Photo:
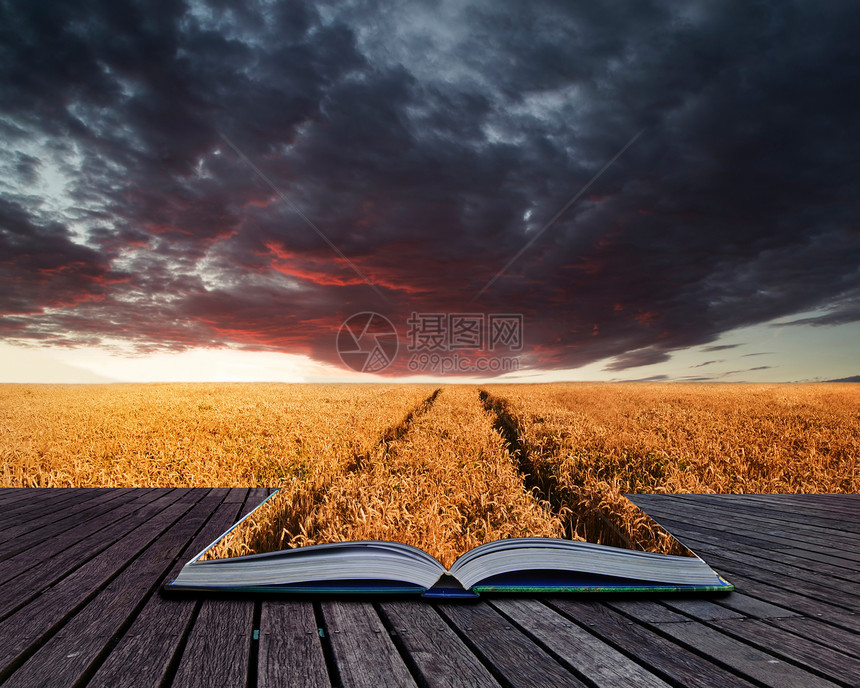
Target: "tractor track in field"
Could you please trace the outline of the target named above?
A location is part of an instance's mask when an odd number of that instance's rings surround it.
[[[503,399],[492,395],[484,390],[479,390],[479,397],[484,409],[492,414],[494,427],[500,432],[508,446],[508,450],[515,462],[524,484],[524,488],[534,494],[536,498],[549,504],[553,514],[561,518],[565,525],[565,537],[571,537],[572,525],[569,515],[570,496],[565,488],[561,486],[555,477],[537,469],[525,441],[522,437],[515,421],[507,408],[507,402]]]
[[[507,401],[481,390],[479,396],[484,408],[494,415],[494,427],[501,433],[508,445],[510,454],[515,461],[522,477],[525,489],[533,492],[537,499],[548,503],[553,514],[561,519],[564,524],[565,536],[572,539],[577,529],[577,522],[583,519],[587,512],[599,520],[600,543],[631,549],[637,549],[610,515],[591,504],[583,503],[579,492],[573,487],[563,484],[553,472],[551,466],[544,465],[542,470],[537,465],[530,452],[527,441],[523,438],[517,422],[509,410]]]
[[[441,392],[441,388],[437,388],[431,394],[412,409],[397,424],[390,426],[384,431],[372,450],[359,454],[355,454],[346,469],[349,473],[362,470],[375,449],[383,448],[384,454],[387,454],[390,444],[402,438],[409,430],[413,422],[428,412],[432,407],[436,399]]]

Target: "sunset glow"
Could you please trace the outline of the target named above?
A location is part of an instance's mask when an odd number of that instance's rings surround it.
[[[856,222],[858,97],[856,86],[856,7],[783,4],[764,12],[751,5],[640,6],[624,14],[607,7],[444,1],[430,9],[406,2],[388,8],[302,3],[234,9],[195,0],[155,8],[12,3],[0,9],[5,54],[0,69],[0,381],[34,381],[426,379],[788,381],[850,378],[860,373],[850,342],[860,341],[860,236]],[[364,342],[377,363],[362,372],[345,365],[336,338],[345,320],[368,311],[390,320],[401,344],[394,358]],[[422,349],[410,348],[416,315],[442,317],[451,327]],[[518,346],[492,341],[491,316],[520,318]],[[490,356],[500,361],[495,370],[477,370]]]

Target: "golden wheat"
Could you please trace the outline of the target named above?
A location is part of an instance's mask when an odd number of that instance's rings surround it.
[[[212,558],[329,542],[378,539],[403,542],[420,547],[449,567],[457,556],[484,542],[511,537],[539,536],[558,537],[563,535],[561,520],[524,488],[523,482],[500,434],[493,428],[493,417],[480,407],[477,388],[445,387],[427,412],[414,416],[406,433],[380,445],[357,467],[331,483],[311,504],[302,492],[286,490],[238,528],[210,554]],[[295,522],[295,513],[306,515],[301,522]]]
[[[764,493],[857,492],[860,485],[858,462],[860,451],[860,387],[849,385],[681,385],[633,384],[488,385],[493,400],[515,425],[532,473],[555,502],[571,508],[575,533],[592,541],[624,546],[626,542],[655,551],[674,551],[674,541],[658,532],[622,494],[642,492]]]
[[[860,386],[847,384],[797,385],[681,385],[632,383],[628,384],[580,384],[488,387],[494,396],[506,399],[522,435],[534,454],[570,473],[574,482],[585,479],[609,482],[625,492],[785,493],[856,492],[860,489]]]
[[[316,473],[336,473],[338,464],[370,449],[381,433],[433,390],[430,386],[409,385],[194,384],[136,384],[128,385],[80,386],[2,385],[0,393],[0,487],[141,487],[280,486]]]
[[[622,496],[626,492],[860,492],[860,385],[727,385],[605,384],[487,385],[484,410],[476,387],[452,386],[435,398],[429,385],[166,384],[91,386],[0,385],[0,486],[96,486],[113,487],[256,486],[281,487],[281,492],[246,525],[242,540],[223,548],[233,554],[247,553],[263,540],[266,548],[359,538],[402,540],[419,545],[445,561],[480,542],[517,535],[557,533],[563,520],[569,537],[660,551],[675,551],[675,542]],[[492,424],[508,421],[515,457]],[[542,505],[524,485],[537,487]]]

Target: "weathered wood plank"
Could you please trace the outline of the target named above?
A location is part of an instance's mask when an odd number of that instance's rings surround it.
[[[853,612],[849,613],[840,611],[841,612],[821,612],[816,615],[829,624],[843,628],[851,631],[860,634],[860,614]]]
[[[103,490],[83,501],[70,500],[60,509],[22,520],[16,524],[4,529],[0,535],[0,558],[8,558],[9,554],[36,546],[59,532],[63,532],[69,528],[97,517],[111,507],[111,504],[129,494],[132,489]]]
[[[728,595],[719,597],[715,602],[748,618],[779,618],[800,616],[797,612],[747,595],[736,590]]]
[[[789,547],[765,550],[758,547],[752,547],[732,542],[731,548],[703,543],[688,534],[685,539],[697,552],[703,553],[712,551],[730,558],[753,556],[760,559],[790,566],[821,576],[840,580],[855,581],[857,567],[851,562],[804,550],[796,550]]]
[[[49,638],[9,679],[6,685],[12,688],[34,685],[42,677],[50,675],[55,685],[75,685],[104,655],[112,638],[119,633],[130,617],[152,591],[174,559],[210,514],[214,505],[221,499],[221,495],[205,495],[209,490],[195,490],[177,506],[185,507],[185,511],[175,514],[179,521],[160,537],[155,539],[85,606],[66,621],[56,634]]]
[[[189,490],[174,490],[164,496],[165,508],[94,558],[0,623],[0,677],[30,648],[39,645],[44,638],[97,594],[132,560],[152,543],[193,505],[203,495],[189,496],[189,501],[177,499],[177,495],[188,495]]]
[[[812,554],[804,550],[794,550],[790,548],[785,548],[778,550],[773,550],[758,554],[764,559],[814,572],[820,576],[842,580],[856,580],[856,573],[857,567],[850,564],[846,565],[843,560],[831,560],[826,555]],[[744,550],[737,550],[739,554],[751,554],[751,552]],[[726,553],[734,555],[735,550],[730,550]]]
[[[37,505],[50,503],[59,504],[62,500],[76,498],[97,492],[100,488],[63,488],[56,487],[52,488],[3,488],[21,490],[16,493],[16,497],[25,495],[24,501],[16,500],[14,504],[10,504],[10,509],[4,512],[2,516],[4,522],[9,514],[13,514],[22,506],[34,514],[38,513]]]
[[[711,524],[717,523],[730,530],[744,529],[764,535],[771,539],[776,538],[805,541],[819,536],[838,545],[845,545],[856,541],[858,533],[845,529],[845,514],[837,527],[831,522],[818,523],[800,508],[793,515],[793,520],[789,520],[786,512],[768,510],[764,501],[754,500],[731,504],[706,497],[700,500],[684,499],[674,500],[660,508],[662,512],[702,519],[707,517]],[[760,504],[759,509],[751,505]]]
[[[856,554],[819,541],[786,538],[773,535],[756,534],[755,525],[730,527],[712,523],[707,525],[691,524],[687,517],[675,515],[670,517],[666,512],[656,511],[655,518],[660,524],[679,539],[686,542],[688,538],[693,538],[724,547],[731,547],[738,543],[759,547],[763,549],[779,549],[790,548],[794,550],[805,550],[826,555],[838,563],[848,566],[856,565]]]
[[[677,495],[677,502],[682,504],[687,503],[703,506],[709,505],[722,512],[759,517],[766,517],[771,521],[779,521],[790,524],[792,528],[799,522],[805,525],[812,525],[829,530],[857,535],[860,531],[860,527],[855,521],[845,516],[860,515],[860,500],[852,499],[853,495],[839,495],[844,499],[833,500],[834,495],[828,495],[831,502],[841,504],[836,510],[818,508],[814,502],[802,499],[802,495]],[[770,499],[775,496],[789,496],[794,498],[790,501]]]
[[[795,581],[802,581],[819,587],[824,576],[818,571],[776,562],[759,556],[728,551],[723,551],[714,555],[713,560],[717,560],[737,562],[738,565],[765,575],[768,571],[774,579],[789,580],[792,587],[796,585]],[[830,592],[849,597],[856,603],[860,603],[860,582],[856,581],[856,574],[854,582],[840,578],[827,577],[826,587]],[[855,605],[860,609],[860,604]]]
[[[855,563],[833,555],[785,546],[777,549],[765,549],[736,542],[727,543],[724,539],[717,537],[704,540],[697,534],[683,532],[684,542],[706,559],[712,553],[723,555],[730,553],[751,554],[759,558],[793,565],[818,572],[825,576],[830,576],[844,580],[854,580],[857,567]]]
[[[708,600],[679,597],[673,598],[665,597],[648,599],[611,599],[606,601],[607,606],[619,612],[624,613],[635,618],[640,622],[657,623],[677,623],[689,621],[689,616],[699,616],[707,618],[743,618],[743,616],[729,609],[719,606]]]
[[[64,553],[73,548],[77,552],[69,559],[79,564],[86,560],[85,555],[77,545],[86,540],[96,544],[103,544],[104,548],[113,541],[110,536],[109,526],[127,517],[144,505],[152,502],[156,497],[156,492],[146,489],[134,491],[133,497],[110,504],[109,510],[102,514],[105,524],[100,528],[89,522],[80,524],[58,534],[38,546],[19,553],[4,561],[0,570],[0,584],[8,582],[25,571],[32,570],[32,577],[44,581],[44,574],[33,571],[38,564]]]
[[[860,563],[860,553],[845,548],[857,539],[830,536],[824,529],[814,533],[802,532],[800,524],[797,530],[793,530],[785,523],[776,528],[770,527],[765,521],[753,518],[734,518],[725,521],[717,519],[714,511],[696,507],[670,503],[666,506],[651,506],[647,513],[682,540],[685,532],[701,538],[706,536],[715,537],[727,545],[736,542],[752,545],[757,545],[764,549],[773,549],[783,547],[802,549],[840,557],[854,563]]]
[[[795,584],[784,586],[771,574],[746,575],[750,569],[732,562],[732,549],[736,549],[736,543],[717,539],[722,549],[717,546],[710,548],[706,559],[722,571],[727,578],[733,582],[744,597],[727,597],[717,603],[743,611],[750,606],[775,605],[796,614],[824,615],[834,619],[834,623],[850,630],[856,617],[844,613],[846,609],[855,610],[851,603],[840,607],[832,594],[827,595],[823,587],[829,583],[826,574],[821,576],[821,583],[815,589],[802,591],[814,596],[799,594]],[[804,549],[783,549],[766,552],[760,550],[761,556],[775,557],[784,556],[808,558],[813,561],[819,560],[832,567],[836,561],[846,567],[852,567],[852,562],[830,555],[842,555],[840,551],[809,543],[803,543]],[[665,496],[644,496],[648,511],[660,512],[661,504],[676,498]],[[671,528],[682,537],[688,535],[686,529],[698,526],[679,522]],[[844,503],[844,495],[814,496],[822,502]],[[757,613],[767,616],[775,616],[778,612],[765,608]],[[809,548],[823,550],[828,554],[812,553]],[[802,519],[802,513],[798,513],[798,520]],[[795,496],[786,494],[786,499]]]
[[[773,537],[754,531],[730,527],[723,525],[718,522],[711,523],[703,516],[699,516],[697,521],[691,522],[688,514],[680,515],[675,512],[654,509],[648,513],[656,521],[673,535],[686,544],[688,538],[695,538],[699,540],[725,547],[739,544],[766,549],[777,549],[784,547],[797,545],[796,541],[785,542]]]
[[[745,531],[739,534],[728,535],[724,532],[695,525],[691,525],[688,521],[668,517],[662,512],[655,512],[654,517],[657,522],[685,545],[697,553],[719,551],[728,547],[762,551],[766,548],[778,551],[791,545],[782,545],[776,546],[773,541],[756,536]]]
[[[860,659],[860,635],[855,631],[850,631],[831,625],[821,618],[807,618],[787,618],[768,620],[771,625],[791,632]]]
[[[686,493],[669,494],[648,493],[625,494],[628,498],[645,503],[662,505],[666,503],[689,499],[695,501],[706,498],[713,499],[730,504],[736,501],[751,500],[755,502],[760,501],[770,504],[784,506],[790,510],[795,509],[798,503],[804,504],[807,509],[840,514],[847,508],[857,510],[860,514],[860,495],[849,493],[845,494],[823,493]]]
[[[115,686],[133,686],[137,680],[145,685],[159,686],[166,680],[178,648],[188,631],[194,614],[199,606],[198,598],[189,597],[165,596],[158,589],[149,599],[126,633],[122,635],[116,646],[88,684],[92,688],[111,688]],[[195,555],[237,520],[239,513],[238,505],[234,502],[229,504],[213,502],[214,509],[203,527],[178,558],[168,573],[162,578],[160,585],[172,580],[186,561]],[[212,491],[215,496],[226,497],[228,489],[218,489]]]
[[[486,603],[468,604],[444,603],[436,606],[439,610],[455,627],[477,653],[510,686],[585,686],[583,682],[512,625]]]
[[[10,539],[0,544],[0,560],[6,560],[20,553],[37,549],[43,549],[48,541],[58,535],[63,535],[80,524],[88,524],[92,529],[96,530],[104,526],[99,524],[104,515],[121,503],[123,498],[128,498],[129,491],[123,492],[108,499],[106,495],[97,499],[90,500],[85,504],[79,504],[72,507],[74,511],[63,513],[58,513],[53,521],[49,519],[41,525],[32,529],[22,526],[6,531],[11,535]],[[55,540],[54,544],[60,542]]]
[[[847,611],[857,611],[817,599],[811,598],[788,589],[767,584],[735,572],[730,574],[730,578],[740,592],[772,604],[785,608],[790,609],[796,613],[812,616],[825,615],[829,618],[837,619],[845,615]]]
[[[683,623],[650,624],[651,628],[673,639],[679,643],[711,660],[739,673],[746,678],[757,681],[772,688],[822,688],[835,686],[834,682],[828,681],[783,660],[770,653],[759,650],[699,622],[690,621]],[[713,623],[760,623],[753,621],[723,621]]]
[[[364,601],[323,601],[321,605],[327,631],[343,688],[376,688],[380,686],[417,686],[372,604]]]
[[[537,600],[519,599],[503,599],[494,601],[492,605],[517,624],[533,638],[598,687],[625,686],[664,688],[669,685],[650,671],[627,657],[602,640],[589,633]]]
[[[549,599],[548,603],[566,616],[592,633],[661,676],[689,688],[733,688],[750,687],[754,685],[740,676],[689,650],[620,614],[601,602],[559,597]]]
[[[257,681],[258,688],[315,688],[330,684],[312,601],[263,601],[261,610]]]
[[[838,651],[822,644],[799,636],[761,621],[755,620],[738,621],[734,620],[721,620],[713,623],[717,628],[739,640],[748,647],[755,646],[779,658],[801,665],[808,670],[823,673],[834,681],[855,685],[860,675],[860,659]]]
[[[184,491],[176,490],[157,490],[145,495],[143,499],[144,503],[107,528],[98,532],[78,545],[73,546],[20,574],[3,585],[4,594],[0,599],[0,616],[6,616],[13,610],[22,606],[54,584],[61,582],[75,570],[82,567],[100,554],[113,547],[118,546],[124,537],[152,519],[182,497]]]
[[[250,644],[253,633],[253,605],[244,600],[217,600],[217,604],[203,604],[191,630],[173,683],[178,686],[208,688],[215,686],[246,686],[248,677]]]
[[[795,514],[801,506],[804,517],[839,519],[846,515],[860,517],[860,495],[854,494],[813,494],[791,493],[772,493],[764,495],[744,494],[736,495],[738,501],[753,503],[764,501],[768,507],[775,510],[779,509],[789,514]],[[850,523],[843,524],[844,527],[854,527],[857,533],[860,529],[856,520],[852,519]],[[729,500],[728,504],[733,504],[735,500]]]
[[[641,622],[660,623],[682,622],[688,620],[685,616],[657,602],[655,598],[642,599],[638,597],[610,597],[603,602],[606,606],[619,612],[633,616]]]
[[[56,492],[64,488],[0,488],[0,509],[4,514],[6,509],[25,503],[29,503],[39,490],[43,492],[47,495],[52,492]]]
[[[187,643],[179,663],[175,680],[179,685],[200,686],[211,686],[213,680],[222,681],[224,685],[245,685],[248,679],[250,654],[253,635],[254,601],[246,599],[204,599],[200,603],[199,612],[188,635]],[[224,504],[240,504],[239,519],[251,511],[262,501],[264,487],[247,490],[243,488],[232,488],[224,499]],[[229,658],[230,666],[225,668],[225,658]]]
[[[223,501],[225,504],[234,503],[238,505],[244,505],[248,499],[248,491],[244,488],[232,488]]]
[[[683,598],[670,598],[669,597],[658,600],[664,605],[670,609],[681,612],[686,615],[701,621],[709,621],[721,619],[741,619],[745,616],[728,607],[719,605],[712,601],[703,599]]]
[[[496,688],[500,685],[487,669],[432,607],[423,601],[393,601],[380,604],[383,616],[421,675],[423,685],[429,688],[453,688],[457,687]]]
[[[22,515],[26,514],[28,520],[38,518],[45,514],[49,514],[70,505],[78,504],[99,496],[102,491],[95,488],[67,489],[49,494],[42,494],[40,489],[36,488],[32,490],[33,496],[29,499],[11,506],[0,514],[0,532],[5,533],[11,528],[21,523]]]
[[[249,489],[247,498],[243,501],[242,517],[255,509],[269,496],[270,492],[269,488],[258,487]]]
[[[839,519],[840,514],[853,509],[860,513],[860,499],[855,494],[813,494],[791,493],[761,493],[702,494],[683,493],[671,495],[674,501],[690,500],[696,502],[711,503],[733,507],[746,505],[777,512],[781,511],[791,514],[797,513],[797,506],[802,504],[804,517]]]
[[[709,563],[719,570],[743,592],[750,592],[749,580],[754,580],[765,585],[784,590],[789,594],[794,608],[802,611],[809,606],[802,608],[797,605],[798,595],[817,600],[824,604],[850,610],[860,609],[860,597],[843,592],[834,595],[833,589],[828,587],[827,583],[815,583],[791,577],[775,575],[770,571],[746,562],[741,563],[713,553],[708,558]],[[743,579],[743,589],[736,581],[740,575]],[[777,600],[772,600],[777,604],[782,604]]]
[[[803,513],[798,513],[795,522],[790,522],[774,516],[763,510],[757,514],[734,509],[725,503],[709,503],[702,499],[677,498],[658,503],[652,501],[644,510],[656,517],[661,514],[675,518],[683,518],[689,521],[691,526],[705,526],[730,532],[741,529],[753,522],[759,525],[750,532],[771,537],[798,537],[798,533],[805,531],[816,533],[826,532],[837,537],[845,537],[851,534],[835,531],[831,528],[805,522]]]

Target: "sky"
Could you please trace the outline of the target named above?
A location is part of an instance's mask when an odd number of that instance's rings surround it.
[[[860,47],[853,28],[860,24],[860,6],[851,2],[408,2],[123,2],[0,2],[0,382],[431,380],[655,380],[785,382],[850,378],[860,374],[860,90]]]

